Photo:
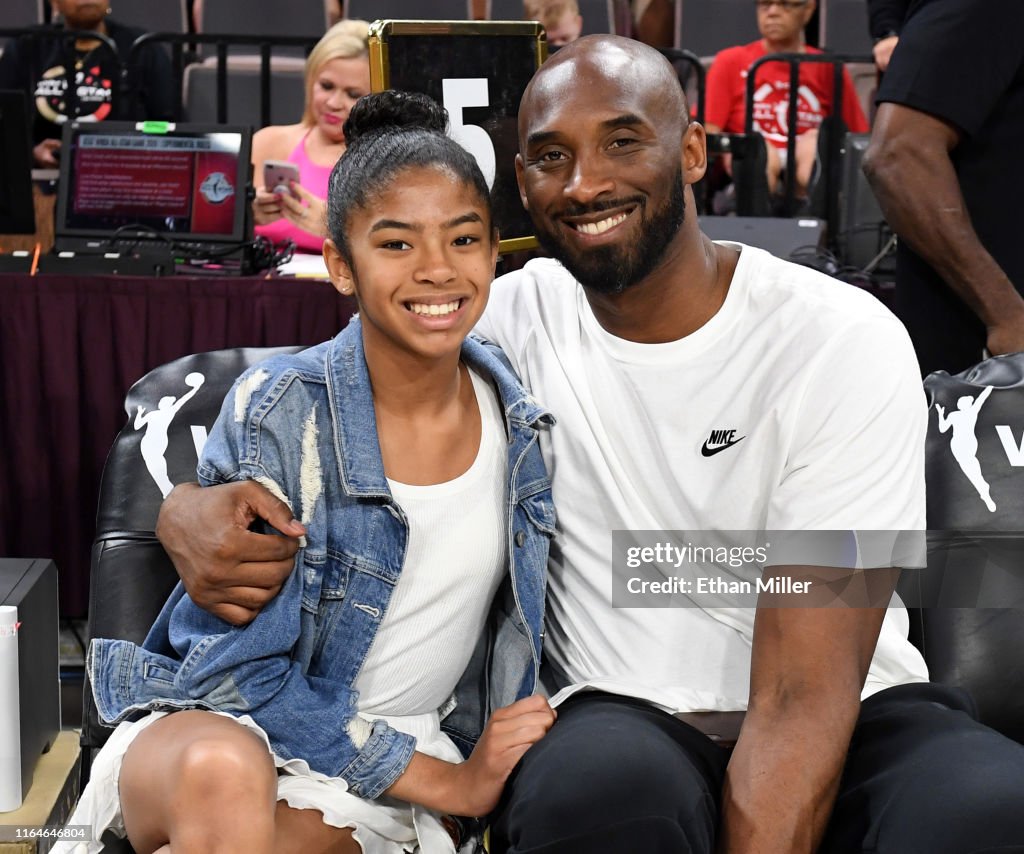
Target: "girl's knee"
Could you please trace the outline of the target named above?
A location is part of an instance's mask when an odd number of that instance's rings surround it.
[[[191,803],[200,798],[222,801],[226,798],[276,797],[276,771],[272,757],[265,744],[257,735],[231,719],[199,711],[186,711],[173,714],[154,723],[139,735],[126,753],[121,772],[122,799],[126,788],[142,787],[166,801]]]
[[[234,799],[247,794],[264,796],[268,794],[276,795],[276,771],[273,760],[264,743],[254,734],[236,725],[237,732],[206,733],[189,739],[182,747],[176,761],[176,775],[180,785],[196,793],[220,799],[227,797]]]

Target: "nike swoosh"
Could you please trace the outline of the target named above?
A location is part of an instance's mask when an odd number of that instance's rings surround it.
[[[746,437],[741,437],[726,444],[713,447],[709,447],[707,440],[705,442],[702,447],[701,452],[703,456],[708,457],[712,456],[736,444],[744,439]]]

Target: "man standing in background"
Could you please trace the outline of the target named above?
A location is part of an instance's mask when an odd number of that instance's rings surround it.
[[[920,0],[910,12],[880,88],[873,136],[863,166],[890,225],[899,237],[895,309],[911,334],[923,375],[938,370],[960,373],[985,357],[1024,350],[1024,255],[1018,207],[1024,188],[1024,5],[1018,0]]]

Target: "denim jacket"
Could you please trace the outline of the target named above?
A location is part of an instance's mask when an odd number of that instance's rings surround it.
[[[408,541],[408,520],[391,495],[384,473],[358,319],[330,341],[295,355],[276,357],[251,368],[236,381],[203,450],[198,472],[205,485],[253,478],[286,501],[308,530],[292,573],[279,594],[248,626],[234,627],[197,607],[178,584],[141,647],[125,640],[95,639],[87,664],[99,714],[111,724],[147,709],[209,708],[252,717],[267,733],[275,753],[285,758],[304,758],[314,770],[345,780],[354,795],[377,798],[405,771],[416,741],[381,720],[369,721],[357,715],[358,694],[353,687],[402,569]],[[554,421],[522,387],[499,350],[469,338],[462,347],[462,360],[493,382],[504,413],[508,456],[507,520],[508,572],[494,599],[483,636],[451,700],[440,710],[443,728],[466,756],[480,735],[486,714],[535,691],[539,669],[548,545],[556,527],[549,480],[538,447],[538,431]]]

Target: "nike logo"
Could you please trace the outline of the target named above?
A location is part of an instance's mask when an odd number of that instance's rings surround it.
[[[709,437],[704,443],[701,449],[701,454],[706,457],[713,456],[743,440],[746,437],[735,438],[736,430],[712,430]]]

